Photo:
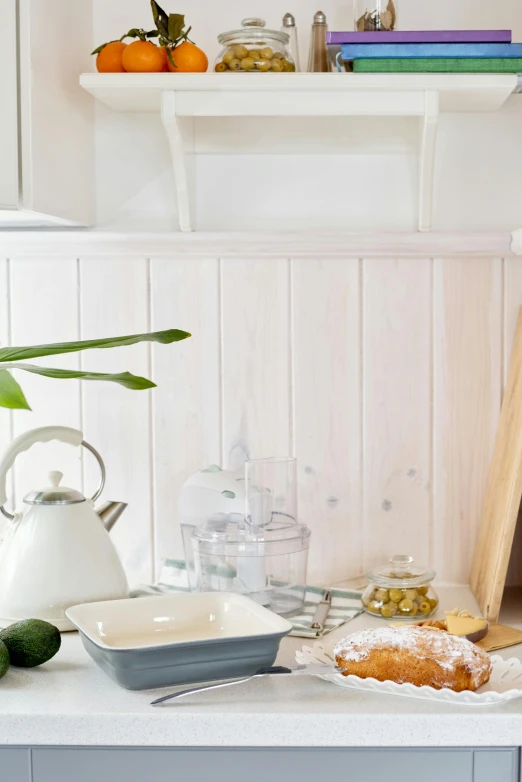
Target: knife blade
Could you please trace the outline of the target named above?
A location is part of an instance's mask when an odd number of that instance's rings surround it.
[[[311,628],[320,631],[324,630],[324,625],[331,607],[332,599],[332,594],[331,590],[325,590],[321,600],[318,605],[312,620]]]
[[[246,682],[258,677],[266,676],[279,675],[306,676],[313,675],[340,674],[343,670],[334,665],[324,664],[310,664],[289,667],[281,666],[276,666],[261,668],[253,674],[249,676],[237,679],[200,686],[175,692],[161,697],[153,701],[150,705],[155,706],[169,700],[181,698],[192,694],[196,694],[205,691],[232,686]]]

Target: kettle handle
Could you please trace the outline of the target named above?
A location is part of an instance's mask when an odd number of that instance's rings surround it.
[[[38,428],[25,432],[14,439],[0,461],[0,511],[9,518],[13,518],[11,514],[4,510],[4,506],[7,500],[6,485],[7,474],[13,465],[17,456],[28,449],[36,443],[45,443],[53,440],[57,440],[77,447],[82,445],[92,452],[99,462],[101,473],[100,485],[92,499],[97,499],[102,492],[105,481],[105,467],[102,458],[95,449],[83,440],[83,432],[69,427],[57,426],[47,426]]]

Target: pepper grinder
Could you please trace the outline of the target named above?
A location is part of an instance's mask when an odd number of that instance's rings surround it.
[[[292,14],[288,13],[284,15],[282,22],[282,31],[288,34],[290,40],[288,46],[289,51],[293,59],[297,73],[301,71],[299,55],[298,39],[295,18]]]
[[[326,17],[322,11],[318,11],[314,17],[311,33],[311,38],[308,65],[308,72],[330,72],[330,68],[328,59],[326,39],[327,26]]]

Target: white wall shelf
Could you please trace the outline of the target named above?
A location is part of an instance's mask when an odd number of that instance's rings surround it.
[[[193,231],[194,178],[190,161],[193,151],[193,122],[196,117],[325,117],[356,116],[385,117],[398,116],[419,118],[419,159],[418,225],[420,231],[431,231],[435,150],[439,115],[444,112],[491,112],[499,110],[517,86],[517,75],[475,74],[261,74],[159,74],[83,74],[80,78],[81,86],[105,104],[118,111],[143,112],[159,112],[168,137],[174,169],[181,231]]]

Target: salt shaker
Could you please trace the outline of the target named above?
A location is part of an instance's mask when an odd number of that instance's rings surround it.
[[[311,34],[311,38],[308,65],[308,72],[330,72],[326,40],[327,27],[326,16],[322,11],[318,11],[314,17]]]
[[[284,15],[282,22],[282,31],[288,34],[290,40],[287,47],[293,59],[297,73],[301,71],[299,55],[298,40],[295,18],[292,14],[288,13]]]

